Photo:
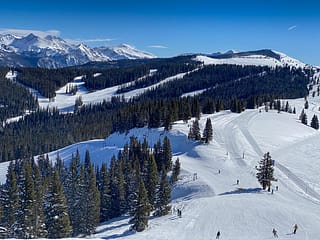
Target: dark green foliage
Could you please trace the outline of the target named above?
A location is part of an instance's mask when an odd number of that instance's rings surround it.
[[[68,209],[66,199],[63,191],[63,187],[60,181],[60,177],[58,171],[54,171],[51,182],[50,182],[48,194],[46,196],[46,203],[45,208],[46,222],[48,233],[48,238],[65,238],[71,236],[72,229],[68,213]]]
[[[170,181],[171,181],[171,184],[175,183],[178,179],[178,177],[180,173],[180,165],[181,167],[180,163],[179,158],[177,158],[173,166],[172,173]]]
[[[268,151],[267,153],[265,153],[263,157],[259,162],[259,166],[257,167],[256,168],[257,172],[256,176],[259,182],[264,190],[268,189],[270,192],[271,182],[277,180],[275,179],[273,174],[274,172],[273,161]]]
[[[153,207],[155,203],[156,197],[156,191],[158,183],[158,171],[157,166],[154,155],[150,155],[148,165],[148,169],[146,185],[148,196],[148,200],[151,206]]]
[[[19,195],[17,182],[17,178],[16,174],[14,170],[14,164],[12,161],[9,166],[7,175],[6,182],[2,191],[1,192],[1,198],[0,198],[3,208],[3,216],[2,221],[3,225],[8,231],[8,237],[14,237],[15,235],[14,228],[15,230],[15,223],[18,215],[19,207]]]
[[[197,141],[201,140],[201,136],[200,131],[199,123],[198,119],[195,119],[192,123],[192,124],[189,130],[188,138],[193,140],[197,140]]]
[[[168,183],[167,178],[167,172],[165,168],[163,166],[161,173],[161,179],[159,188],[157,192],[157,196],[156,203],[155,205],[156,209],[154,214],[157,216],[163,216],[169,213],[169,212],[171,208],[169,205],[170,200],[171,190]]]
[[[302,123],[306,125],[307,125],[308,121],[307,123],[307,117],[306,113],[303,113],[301,117],[301,123]]]
[[[9,68],[0,68],[0,123],[8,118],[9,118],[25,114],[26,110],[34,111],[38,108],[38,104],[37,100],[27,89],[15,82],[5,78],[5,75],[9,72]]]
[[[314,114],[312,119],[311,122],[310,126],[313,128],[318,130],[319,128],[319,121],[317,115]]]
[[[306,100],[304,106],[305,109],[308,109],[309,107],[308,100]]]
[[[104,222],[110,219],[111,218],[110,214],[111,206],[111,200],[110,183],[110,179],[108,171],[107,166],[104,162],[101,167],[100,174],[101,174],[100,179],[99,189],[100,193],[100,222]]]
[[[207,118],[205,127],[203,133],[203,139],[205,143],[210,143],[208,142],[212,141],[213,135],[213,130],[211,120],[210,118]]]
[[[150,205],[148,201],[147,192],[144,184],[142,180],[140,180],[139,187],[137,202],[136,207],[134,211],[134,215],[132,221],[131,219],[132,224],[133,222],[132,229],[137,231],[140,232],[144,230],[148,225],[148,219],[150,212]]]

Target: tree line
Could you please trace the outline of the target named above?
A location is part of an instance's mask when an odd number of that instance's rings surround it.
[[[49,161],[48,156],[40,155],[36,161],[32,158],[14,161],[9,164],[6,183],[0,187],[1,194],[0,201],[0,227],[6,230],[3,237],[16,238],[63,238],[73,236],[83,236],[93,234],[99,223],[126,214],[130,216],[131,229],[142,232],[148,225],[148,219],[151,213],[156,216],[166,215],[170,210],[169,204],[171,191],[170,186],[176,181],[180,171],[179,158],[172,164],[172,153],[169,139],[165,137],[162,143],[159,139],[152,149],[145,138],[142,143],[132,136],[129,142],[117,156],[113,156],[109,164],[103,163],[99,166],[94,166],[91,162],[89,150],[85,154],[84,161],[80,161],[79,150],[73,155],[67,168],[58,153],[54,162]],[[171,178],[167,176],[168,171],[172,171]]]

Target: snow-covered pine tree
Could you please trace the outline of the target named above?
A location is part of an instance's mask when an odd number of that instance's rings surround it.
[[[134,211],[134,214],[133,219],[129,222],[133,222],[132,229],[137,231],[140,232],[144,230],[148,225],[148,219],[150,212],[150,205],[148,201],[147,192],[145,188],[145,186],[142,180],[143,179],[140,179],[138,195],[136,207]]]
[[[210,143],[208,142],[212,141],[213,136],[213,132],[211,120],[210,118],[207,118],[205,127],[203,133],[204,142],[206,143]]]
[[[319,121],[317,115],[314,114],[312,119],[311,122],[310,126],[313,128],[318,130],[319,128]]]
[[[45,209],[46,223],[48,234],[48,238],[65,238],[70,236],[72,229],[70,222],[66,200],[58,171],[54,170],[52,175],[51,181],[49,185],[49,190],[46,196],[45,203]]]
[[[271,182],[276,180],[274,177],[274,172],[273,161],[268,151],[267,153],[265,153],[263,157],[259,162],[259,166],[257,167],[256,168],[257,172],[256,176],[263,189],[268,189],[270,192]]]

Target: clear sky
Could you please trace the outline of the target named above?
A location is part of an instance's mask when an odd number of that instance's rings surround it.
[[[16,0],[1,2],[0,15],[0,30],[9,29],[30,29],[44,31],[55,30],[61,38],[80,40],[91,46],[104,45],[116,45],[120,43],[127,43],[139,49],[151,52],[160,57],[167,57],[184,53],[197,52],[209,53],[231,49],[240,51],[262,49],[274,49],[310,64],[320,65],[320,1],[274,0],[163,0],[92,0],[88,1],[74,0]]]

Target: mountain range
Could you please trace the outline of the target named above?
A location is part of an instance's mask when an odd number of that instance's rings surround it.
[[[118,46],[105,46],[92,48],[84,44],[75,44],[58,37],[50,35],[43,37],[31,33],[25,36],[18,36],[11,34],[6,34],[0,35],[0,65],[5,66],[41,67],[48,68],[57,68],[84,64],[88,62],[97,61],[108,61],[124,59],[137,59],[154,58],[156,57],[152,54],[138,50],[127,44],[122,44]]]

